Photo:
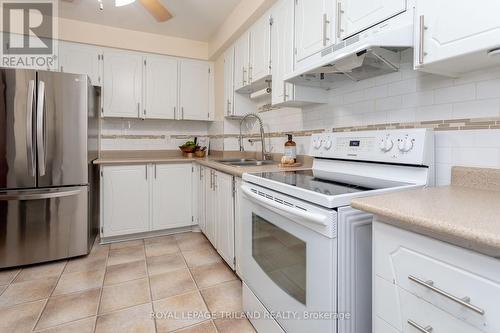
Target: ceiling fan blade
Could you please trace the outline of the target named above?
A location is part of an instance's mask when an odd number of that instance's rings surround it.
[[[145,8],[157,21],[162,22],[166,21],[173,17],[173,16],[168,9],[164,7],[160,0],[139,0],[140,2]]]

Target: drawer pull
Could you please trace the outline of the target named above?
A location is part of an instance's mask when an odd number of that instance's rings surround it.
[[[484,310],[469,303],[471,302],[469,297],[460,298],[452,295],[434,286],[434,281],[424,281],[420,279],[410,275],[408,279],[439,294],[465,307],[481,315],[485,314]]]
[[[430,326],[428,326],[424,327],[411,320],[408,320],[407,323],[414,328],[423,333],[431,333],[433,330],[434,329]]]

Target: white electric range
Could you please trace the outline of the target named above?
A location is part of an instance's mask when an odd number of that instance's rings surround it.
[[[371,333],[371,215],[351,208],[350,203],[353,198],[432,185],[434,181],[434,133],[427,129],[404,129],[397,130],[326,133],[314,135],[311,140],[310,155],[314,157],[312,170],[244,174],[243,179],[240,214],[241,232],[241,269],[244,283],[243,290],[244,310],[259,333],[285,332],[290,333],[308,332]]]

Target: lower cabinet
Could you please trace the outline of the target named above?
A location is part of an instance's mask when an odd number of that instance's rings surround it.
[[[193,178],[194,168],[191,163],[185,164],[146,164],[101,166],[101,238],[113,237],[180,227],[186,227],[195,224],[193,213]]]
[[[145,232],[150,229],[150,205],[149,196],[150,182],[148,178],[148,165],[120,165],[118,166],[104,166],[101,170],[101,217],[101,237],[108,237]]]
[[[214,247],[231,268],[235,270],[235,245],[234,238],[235,216],[235,181],[233,176],[219,172],[209,168],[204,168],[205,201],[204,220],[204,228],[200,227]]]
[[[386,224],[376,218],[373,224],[373,333],[402,332],[442,332],[465,333],[484,332],[489,333],[500,332],[500,302],[500,260],[431,238]]]
[[[152,164],[153,171],[152,178],[152,195],[151,199],[152,205],[152,229],[157,230],[181,227],[193,224],[194,220],[193,215],[192,199],[193,195],[193,166],[190,164]]]

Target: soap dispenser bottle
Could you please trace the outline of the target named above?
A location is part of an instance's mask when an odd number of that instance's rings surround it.
[[[292,134],[287,134],[288,138],[288,142],[285,142],[284,152],[284,156],[286,159],[286,163],[296,163],[296,144],[292,139]]]

